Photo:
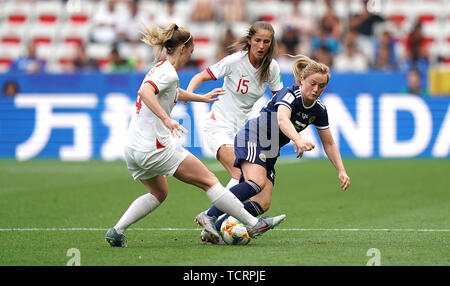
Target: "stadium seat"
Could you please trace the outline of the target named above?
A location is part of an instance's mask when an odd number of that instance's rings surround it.
[[[4,21],[0,26],[0,42],[8,44],[14,44],[19,45],[23,44],[26,33],[28,29],[28,25],[26,24],[20,23],[22,24],[12,23],[8,21]]]
[[[9,69],[14,60],[15,60],[22,55],[23,55],[24,51],[24,47],[21,45],[19,46],[14,44],[12,45],[10,44],[0,43],[0,72],[7,72]]]
[[[94,12],[97,6],[97,4],[92,1],[88,0],[82,0],[84,1],[79,0],[81,1],[71,1],[67,2],[66,9],[66,21],[75,24],[86,24],[91,20],[93,12]]]
[[[28,33],[28,40],[34,42],[39,45],[42,44],[51,44],[55,43],[58,31],[59,26],[55,24],[50,24],[36,23],[32,25],[31,25],[30,29]]]
[[[33,3],[30,1],[22,1],[18,0],[16,1],[12,1],[6,2],[2,4],[1,15],[7,22],[14,23],[25,23],[31,21],[33,8]]]
[[[34,17],[36,20],[38,22],[50,24],[54,24],[62,20],[63,12],[63,3],[60,1],[48,0],[50,1],[37,1],[34,6]]]
[[[86,52],[87,56],[96,60],[98,64],[100,69],[103,70],[106,68],[109,63],[109,59],[112,47],[108,44],[96,43],[88,43],[86,46]]]
[[[82,22],[77,22],[75,23],[71,21],[66,21],[62,26],[60,32],[60,40],[61,42],[81,44],[86,44],[89,40],[91,24]]]

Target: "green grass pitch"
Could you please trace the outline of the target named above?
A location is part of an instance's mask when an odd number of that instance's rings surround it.
[[[368,250],[374,248],[379,250],[378,260],[381,265],[450,265],[450,160],[344,160],[352,185],[345,193],[340,190],[336,171],[328,160],[281,160],[277,165],[276,183],[269,215],[287,214],[287,218],[280,226],[245,246],[220,246],[200,243],[200,229],[192,222],[195,215],[211,205],[202,190],[169,178],[169,197],[156,211],[134,225],[125,233],[128,239],[128,248],[111,248],[104,240],[106,229],[113,226],[134,199],[145,193],[145,187],[131,179],[124,162],[81,162],[32,161],[26,162],[0,161],[0,265],[33,265],[63,266],[70,262],[71,256],[68,250],[74,248],[79,249],[80,265],[125,265],[180,266],[238,265],[254,266],[349,265],[364,266],[374,257]],[[228,175],[214,160],[204,162],[216,174],[224,185],[228,180]]]

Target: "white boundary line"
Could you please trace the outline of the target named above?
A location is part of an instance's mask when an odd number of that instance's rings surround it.
[[[380,228],[376,229],[364,228],[341,228],[343,229],[335,228],[276,228],[275,231],[325,231],[348,232],[374,231],[379,232],[450,232],[450,229],[425,229],[403,228]],[[17,231],[107,231],[109,228],[0,228],[0,232]],[[128,231],[199,231],[201,228],[129,228]]]

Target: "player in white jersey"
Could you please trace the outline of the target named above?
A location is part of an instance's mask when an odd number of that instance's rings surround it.
[[[203,96],[188,92],[180,88],[177,70],[185,65],[192,53],[194,48],[193,38],[189,31],[173,23],[164,29],[156,27],[152,29],[147,28],[143,40],[147,44],[156,48],[160,57],[163,51],[167,53],[167,57],[156,64],[145,77],[139,89],[136,104],[137,109],[130,122],[127,141],[125,148],[125,157],[127,166],[134,179],[141,181],[147,189],[148,193],[138,198],[133,202],[114,227],[109,229],[106,234],[105,239],[111,246],[126,247],[126,239],[123,233],[131,225],[147,215],[158,207],[167,198],[168,188],[166,176],[173,176],[182,181],[196,186],[206,191],[206,195],[216,207],[241,219],[246,224],[249,234],[254,237],[258,236],[277,225],[284,219],[284,215],[272,218],[257,219],[245,210],[242,203],[227,189],[223,187],[215,176],[194,156],[182,147],[176,145],[173,136],[180,136],[179,132],[187,133],[186,129],[176,121],[171,119],[169,115],[178,100],[209,102],[218,100],[217,96],[223,94],[222,89],[216,89]],[[206,229],[213,238],[220,239],[215,226],[199,220],[200,225]]]
[[[234,139],[237,132],[242,128],[249,118],[253,106],[258,99],[262,97],[268,87],[274,94],[283,88],[279,66],[274,57],[277,51],[277,45],[272,25],[264,21],[259,21],[250,26],[246,35],[233,44],[231,48],[238,51],[224,58],[192,78],[187,90],[193,92],[202,82],[224,78],[224,84],[225,94],[216,102],[212,106],[203,130],[203,144],[211,151],[230,174],[231,178],[226,187],[230,189],[239,183],[241,171],[233,165],[235,159],[234,148]],[[259,202],[265,199],[258,198],[271,195],[272,190],[268,188],[263,190],[250,201],[245,203],[245,208],[250,211],[255,208],[260,208]],[[215,218],[208,218],[205,213],[199,215],[213,222]]]

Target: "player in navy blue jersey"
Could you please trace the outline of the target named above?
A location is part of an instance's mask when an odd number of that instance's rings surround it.
[[[340,183],[340,188],[344,191],[349,187],[350,179],[346,172],[338,147],[335,143],[329,128],[327,109],[319,98],[329,81],[329,68],[325,65],[312,60],[305,56],[298,56],[293,66],[293,71],[296,82],[300,84],[285,88],[276,94],[261,111],[259,117],[249,120],[244,127],[237,134],[235,138],[235,152],[236,158],[234,165],[242,170],[241,183],[229,189],[242,201],[250,200],[255,209],[249,212],[256,216],[266,212],[270,206],[275,178],[275,164],[280,154],[280,149],[292,140],[297,158],[301,158],[305,152],[315,148],[314,144],[301,136],[300,132],[305,129],[308,125],[312,124],[316,127],[325,152],[327,156],[337,170]],[[216,228],[220,229],[221,223],[228,216],[213,206],[203,215],[216,224]],[[202,232],[202,238],[203,242],[224,243],[210,238],[206,232]]]

